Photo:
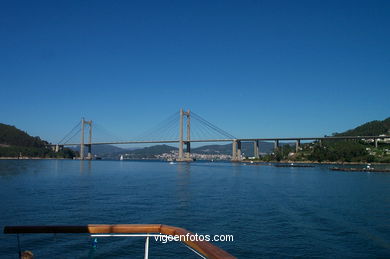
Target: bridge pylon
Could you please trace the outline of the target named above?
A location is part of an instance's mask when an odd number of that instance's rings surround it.
[[[88,121],[87,121],[83,118],[82,117],[81,124],[81,131],[80,150],[80,160],[89,159],[87,160],[92,160],[92,120]],[[88,125],[89,127],[89,133],[88,140],[88,144],[86,144],[84,143],[85,133],[85,125]],[[85,145],[87,146],[88,150],[87,157],[84,157],[84,151]]]
[[[178,157],[176,161],[179,162],[189,162],[193,161],[190,154],[191,153],[190,140],[191,142],[190,135],[190,121],[191,115],[190,110],[187,110],[187,112],[184,112],[183,109],[180,109],[180,115],[179,136],[179,152]],[[183,129],[184,131],[184,117],[186,117],[186,140],[184,140],[184,134]],[[184,152],[184,143],[186,146],[186,152]]]

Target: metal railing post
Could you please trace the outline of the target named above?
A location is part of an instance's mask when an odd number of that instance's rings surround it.
[[[145,243],[145,254],[144,259],[148,259],[149,257],[148,258],[149,250],[149,234],[146,238]]]

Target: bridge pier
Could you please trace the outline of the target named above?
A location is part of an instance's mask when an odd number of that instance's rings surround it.
[[[237,141],[237,157],[240,162],[242,159],[241,143],[241,142],[242,141]]]
[[[296,153],[298,153],[299,150],[301,145],[301,141],[298,139],[297,141],[296,139],[295,148]]]
[[[236,161],[237,159],[237,140],[233,140],[232,145],[232,161]]]
[[[186,160],[191,159],[191,149],[190,145],[191,146],[189,141],[187,141],[186,144],[186,151],[185,158],[188,159]]]
[[[87,146],[87,158],[88,160],[92,160],[91,146],[93,145],[89,144]]]
[[[241,141],[234,139],[232,145],[232,162],[238,162],[242,160],[241,153]]]
[[[260,153],[259,146],[259,140],[255,140],[254,143],[254,155],[255,159],[259,159],[260,158],[260,154],[258,153]]]
[[[378,148],[378,140],[376,137],[374,140],[374,144],[375,148]]]
[[[275,140],[274,147],[274,151],[277,151],[279,148],[279,140]]]

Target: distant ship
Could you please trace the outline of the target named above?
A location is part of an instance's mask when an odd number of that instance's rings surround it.
[[[120,157],[121,162],[123,159],[124,161],[124,158],[122,154]]]

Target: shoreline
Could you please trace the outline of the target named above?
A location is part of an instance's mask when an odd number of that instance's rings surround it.
[[[0,160],[73,160],[69,158],[52,158],[36,157],[0,157]]]
[[[293,161],[289,160],[275,161],[259,161],[249,160],[233,161],[235,162],[228,160],[219,160],[217,161],[229,162],[236,163],[234,162],[245,163],[256,163],[260,164],[261,163],[284,164],[307,164],[330,165],[365,165],[369,164],[374,165],[390,165],[390,163],[370,162],[371,163],[365,162],[327,162],[305,161]],[[0,157],[0,160],[74,160],[76,159],[66,158],[54,158],[34,157]],[[142,159],[126,159],[126,161],[163,161],[165,160],[153,159],[144,159],[140,158]],[[212,160],[197,160],[200,161],[210,161]],[[216,160],[212,161],[216,162]],[[122,160],[117,160],[120,161]]]
[[[292,164],[290,163],[297,164],[317,164],[322,165],[320,164],[327,165],[365,165],[369,164],[374,165],[390,165],[390,163],[370,162],[340,162],[342,161],[336,162],[326,162],[306,161],[293,161],[289,160],[275,161],[260,161],[246,160],[242,160],[241,163],[252,163],[250,162],[257,163],[266,163],[285,164]]]

